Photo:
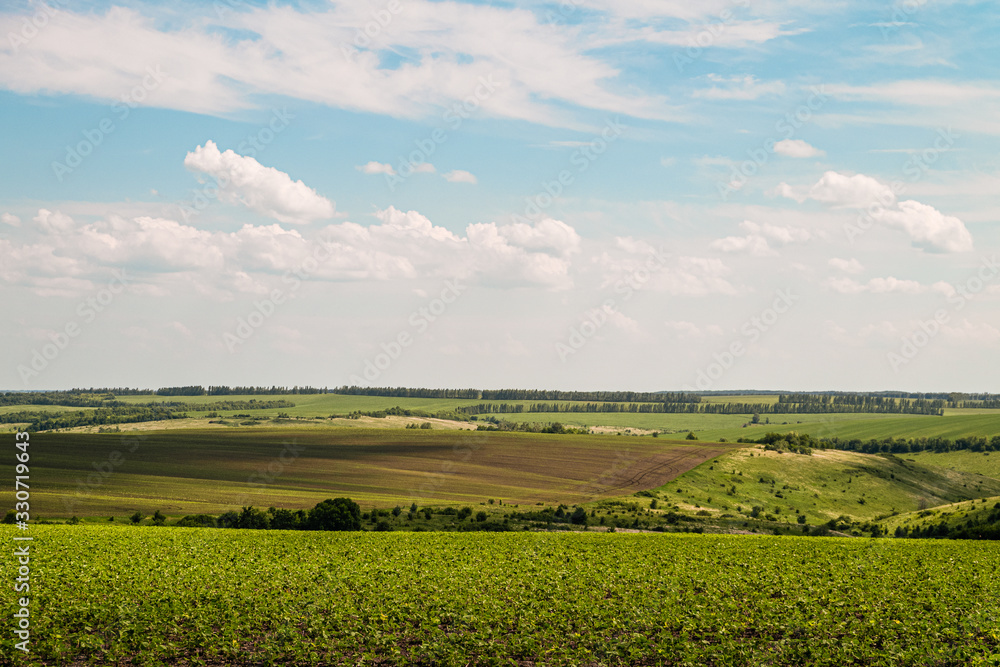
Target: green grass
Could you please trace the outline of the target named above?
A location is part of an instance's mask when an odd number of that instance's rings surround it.
[[[967,522],[978,523],[988,523],[987,518],[997,510],[996,505],[1000,504],[1000,496],[991,497],[953,503],[910,512],[891,517],[881,522],[890,535],[899,527],[906,527],[912,529],[923,528],[931,525],[936,526],[943,523],[950,527],[955,527]]]
[[[860,521],[867,521],[896,512],[904,512],[957,501],[1000,494],[1000,480],[909,462],[903,457],[891,457],[830,450],[816,450],[812,456],[768,451],[758,447],[729,452],[686,473],[658,489],[661,507],[677,504],[685,512],[707,511],[717,518],[727,514],[738,516],[758,505],[780,522],[796,523],[799,514],[805,514],[808,524],[814,525],[845,515]]]
[[[503,499],[506,504],[577,503],[654,487],[695,466],[736,446],[613,436],[343,428],[253,428],[131,432],[122,434],[39,433],[31,436],[32,484],[39,490],[33,501],[33,511],[52,517],[124,515],[139,509],[148,514],[158,509],[170,516],[199,513],[217,513],[246,505],[306,509],[329,497],[348,496],[365,507],[419,504],[477,504],[491,498]]]
[[[979,474],[1000,480],[1000,452],[975,452],[967,450],[943,453],[926,452],[912,453],[901,455],[908,459],[911,459],[922,465],[935,466],[975,474]]]
[[[706,429],[698,434],[700,438],[713,440],[720,438],[735,439],[741,437],[757,437],[769,431],[784,433],[794,431],[820,437],[858,438],[863,440],[889,438],[945,437],[951,439],[968,436],[991,436],[1000,434],[1000,414],[992,411],[978,411],[973,414],[945,416],[864,414],[848,414],[811,415],[805,414],[783,415],[769,415],[772,425],[730,429]],[[784,425],[779,423],[785,421],[791,422]]]
[[[6,662],[35,665],[259,665],[354,664],[458,667],[462,665],[730,665],[901,666],[994,664],[999,647],[995,602],[1000,596],[1000,545],[934,541],[581,534],[288,533],[197,529],[32,527],[32,653],[26,658],[14,654],[9,634],[0,649]],[[15,610],[15,595],[7,594],[0,607],[8,622]],[[17,568],[10,549],[4,549],[0,564],[8,574]],[[4,526],[0,533],[8,545],[12,531]]]

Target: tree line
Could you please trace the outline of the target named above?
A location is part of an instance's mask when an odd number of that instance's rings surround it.
[[[808,434],[793,433],[768,433],[757,439],[739,438],[737,442],[763,444],[776,447],[792,447],[812,449],[832,449],[870,454],[897,454],[922,452],[926,451],[938,453],[967,450],[975,452],[1000,451],[1000,434],[990,438],[983,436],[969,436],[952,439],[939,437],[899,438],[890,437],[879,439],[843,439],[838,437],[816,438]]]

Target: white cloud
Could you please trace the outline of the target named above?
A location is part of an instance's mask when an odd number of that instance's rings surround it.
[[[880,277],[872,279],[865,284],[860,283],[850,278],[844,277],[829,278],[824,282],[825,286],[841,294],[856,294],[864,292],[875,294],[901,293],[906,294],[920,294],[925,293],[931,289],[916,281],[899,279],[890,276],[885,278]]]
[[[909,235],[914,246],[929,252],[965,252],[973,249],[973,239],[965,224],[957,217],[945,215],[933,207],[913,200],[899,201],[892,188],[871,177],[861,174],[848,176],[828,170],[806,195],[802,195],[802,190],[783,183],[776,188],[777,193],[800,202],[808,198],[835,208],[868,209],[867,215],[873,220],[904,231]]]
[[[854,208],[865,208],[873,204],[890,204],[896,202],[896,196],[890,187],[871,177],[861,174],[849,176],[828,170],[821,178],[809,191],[808,197],[815,200],[833,207]]]
[[[574,125],[571,106],[645,118],[671,119],[677,115],[662,96],[619,93],[618,68],[595,54],[576,27],[543,21],[538,14],[525,8],[427,0],[406,0],[405,18],[391,19],[373,38],[360,42],[375,10],[369,2],[330,3],[308,10],[283,4],[254,7],[242,2],[218,13],[206,5],[200,16],[158,22],[155,11],[134,7],[113,7],[103,12],[61,10],[32,41],[30,50],[0,43],[0,87],[22,93],[73,94],[114,101],[143,81],[148,63],[157,63],[165,76],[141,104],[219,115],[262,106],[268,97],[280,96],[350,110],[414,118],[428,117],[474,96],[483,115],[565,126]],[[21,15],[0,15],[0,35],[20,31]],[[404,63],[386,63],[386,55],[403,54]],[[599,26],[598,31],[617,40],[617,31]],[[643,40],[644,35],[627,31],[629,40]]]
[[[21,224],[21,220],[19,217],[8,212],[4,212],[0,217],[0,222],[15,227],[19,227]]]
[[[782,95],[785,91],[785,84],[780,81],[776,81],[765,83],[761,82],[751,75],[727,77],[710,74],[708,79],[719,85],[715,85],[707,89],[699,89],[692,92],[692,97],[713,100],[754,100],[764,96],[773,95]]]
[[[945,215],[933,207],[911,200],[899,202],[898,208],[879,210],[874,217],[878,220],[905,231],[909,234],[915,246],[931,252],[964,252],[973,250],[973,242],[971,234],[959,218]]]
[[[477,177],[468,171],[461,170],[454,170],[444,174],[444,178],[449,182],[456,183],[460,183],[477,184]]]
[[[825,152],[814,147],[803,140],[786,139],[777,142],[774,146],[774,152],[787,157],[798,158],[805,158],[816,157],[825,155]]]
[[[262,214],[288,224],[300,224],[333,217],[335,213],[334,204],[301,181],[294,181],[285,173],[271,167],[265,167],[252,157],[242,156],[229,149],[221,153],[213,141],[207,141],[204,146],[199,146],[185,157],[184,164],[189,170],[210,176],[218,182],[220,199],[233,203],[239,203]]]
[[[1000,100],[1000,89],[993,83],[955,82],[928,80],[901,80],[866,86],[857,86],[833,84],[827,84],[823,87],[831,95],[840,99],[864,101],[883,101],[898,105],[953,108],[957,105],[965,105]]]
[[[355,168],[365,174],[373,175],[378,174],[394,175],[397,173],[390,163],[381,163],[374,161],[370,161],[364,165],[358,166]]]
[[[39,210],[37,216],[32,219],[41,231],[48,234],[65,234],[71,232],[75,226],[73,220],[68,216],[58,211],[53,212],[43,208]]]
[[[777,254],[771,247],[770,242],[774,242],[780,245],[807,241],[811,236],[807,230],[799,228],[777,226],[767,223],[761,225],[748,220],[741,223],[740,227],[748,234],[743,237],[732,236],[713,241],[709,247],[725,252],[745,252],[757,256],[768,256]]]
[[[993,326],[987,323],[981,323],[975,324],[964,318],[960,325],[953,325],[947,324],[942,326],[942,332],[948,337],[958,342],[978,345],[995,343],[1000,341],[1000,330]]]
[[[426,162],[420,163],[412,166],[414,173],[436,173],[436,169],[434,165]]]
[[[868,290],[872,293],[892,293],[897,292],[909,294],[916,294],[924,292],[927,289],[917,281],[909,280],[901,280],[891,276],[886,278],[874,278],[869,281],[868,286]]]
[[[572,258],[580,250],[581,238],[570,225],[550,218],[530,224],[475,223],[466,228],[464,236],[437,225],[418,212],[390,208],[376,212],[377,224],[364,226],[351,222],[332,224],[308,236],[277,224],[258,226],[247,224],[235,232],[207,231],[166,218],[112,216],[84,225],[71,225],[68,232],[50,224],[41,244],[19,246],[0,238],[0,278],[8,282],[66,290],[88,287],[87,274],[125,267],[149,278],[143,287],[152,295],[169,295],[182,288],[219,300],[232,299],[234,293],[263,294],[276,277],[307,268],[310,279],[330,281],[455,278],[500,286],[534,286],[556,289],[570,288]],[[54,213],[41,218],[51,223]]]
[[[833,268],[850,274],[858,274],[862,273],[864,269],[861,263],[856,259],[831,258],[828,262],[828,265]]]
[[[667,321],[664,326],[675,338],[683,340],[701,339],[707,336],[720,336],[724,334],[724,330],[717,325],[711,325],[701,326],[689,321]]]

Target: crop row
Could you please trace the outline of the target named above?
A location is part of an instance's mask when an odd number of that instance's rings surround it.
[[[943,665],[998,664],[1000,624],[1000,545],[971,543],[689,535],[565,534],[319,533],[137,528],[33,526],[32,653],[27,660],[13,655],[10,642],[3,643],[4,657],[26,664],[173,664],[626,665]],[[10,620],[15,602],[10,591],[2,602],[3,616]],[[2,557],[4,573],[15,571],[9,554]],[[0,531],[9,542],[11,529]]]

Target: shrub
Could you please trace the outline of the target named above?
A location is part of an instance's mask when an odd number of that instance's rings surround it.
[[[340,498],[324,500],[309,511],[308,520],[308,528],[315,530],[335,530],[339,531],[360,530],[361,524],[361,514],[359,505],[349,498],[340,497]]]

